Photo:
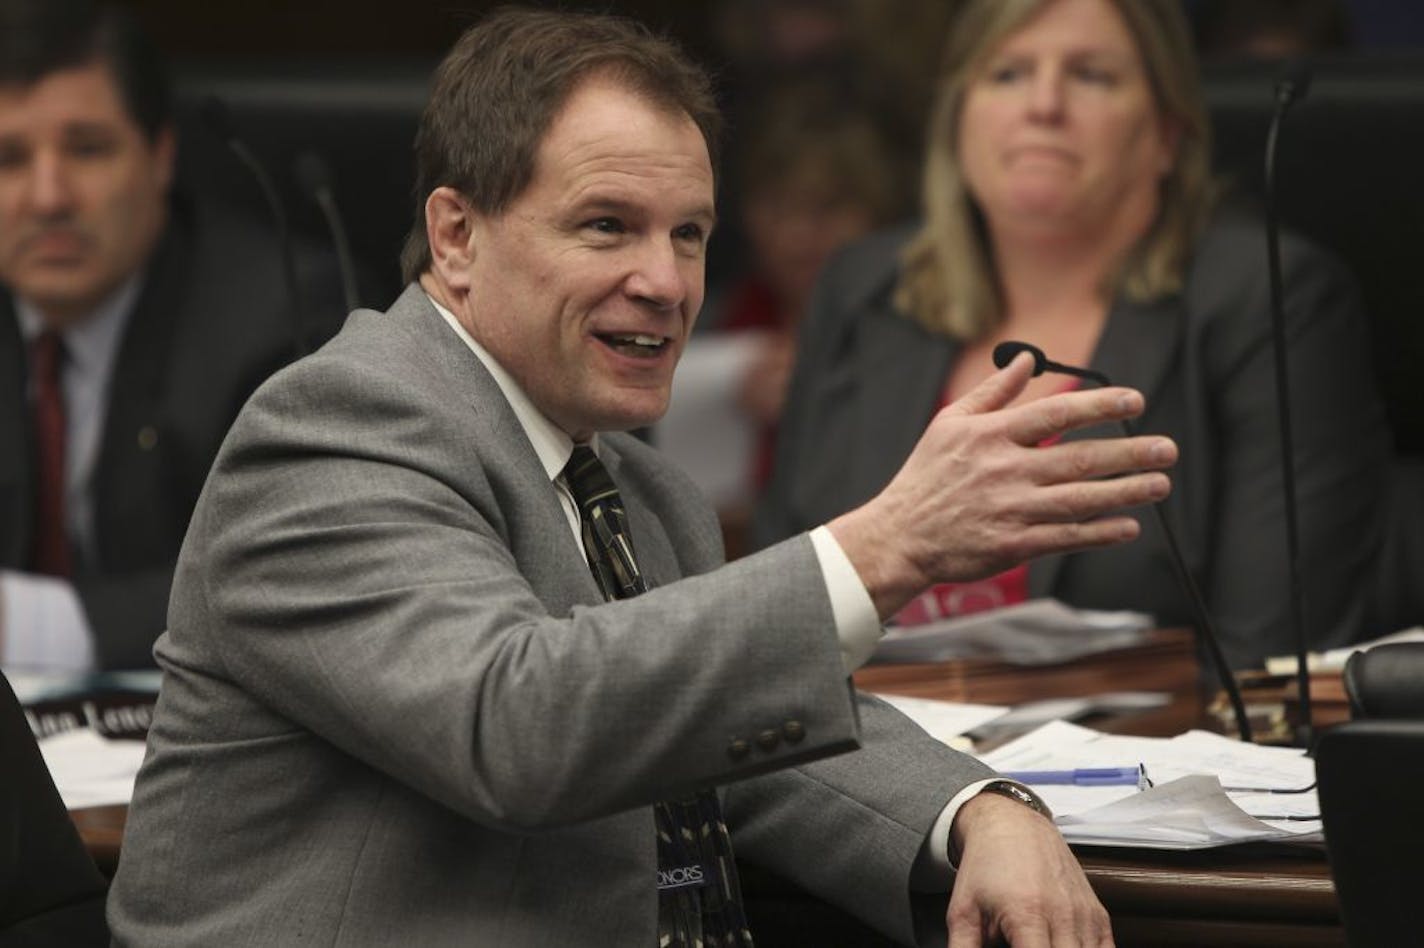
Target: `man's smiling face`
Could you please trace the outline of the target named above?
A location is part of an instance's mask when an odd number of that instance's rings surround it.
[[[597,431],[631,429],[655,422],[666,411],[673,373],[702,302],[706,244],[715,219],[713,173],[703,133],[686,114],[663,107],[611,78],[596,75],[582,82],[569,97],[540,143],[530,184],[499,215],[473,215],[468,296],[460,320],[511,374],[543,413],[578,441]]]

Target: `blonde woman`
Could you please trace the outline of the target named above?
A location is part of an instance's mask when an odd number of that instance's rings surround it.
[[[1141,429],[1170,434],[1182,448],[1167,512],[1217,622],[1229,660],[1240,668],[1292,650],[1263,231],[1259,219],[1216,202],[1209,172],[1209,131],[1186,25],[1177,0],[966,0],[952,29],[929,133],[922,220],[916,228],[870,237],[837,258],[824,275],[803,330],[771,484],[757,516],[756,533],[762,543],[790,535],[864,501],[887,483],[932,415],[994,370],[990,355],[997,342],[1013,339],[1034,343],[1059,362],[1090,366],[1148,396]],[[1388,435],[1367,365],[1367,339],[1356,293],[1339,263],[1311,245],[1287,236],[1284,251],[1308,628],[1317,647],[1356,639],[1378,538]],[[1126,548],[1042,560],[980,582],[932,590],[901,614],[908,623],[1050,595],[1078,606],[1145,609],[1163,624],[1187,624],[1190,613],[1152,518],[1142,514],[1143,538]],[[1043,375],[1021,397],[1035,399],[1072,384],[1062,376]]]

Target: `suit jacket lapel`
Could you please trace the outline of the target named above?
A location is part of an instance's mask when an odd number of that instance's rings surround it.
[[[1118,301],[1111,311],[1094,353],[1090,367],[1107,376],[1114,384],[1136,389],[1142,393],[1149,403],[1159,394],[1171,367],[1178,357],[1184,327],[1180,295],[1175,294],[1154,302],[1142,303]],[[1032,562],[1029,569],[1029,596],[1036,597],[1051,595],[1065,560],[1064,556],[1051,556]],[[1068,433],[1063,440],[1117,435],[1116,429],[1104,430],[1102,426]]]
[[[0,565],[18,569],[27,565],[30,510],[31,450],[24,389],[26,373],[23,343],[10,297],[0,293]]]
[[[423,342],[438,370],[468,406],[479,425],[471,437],[480,437],[479,456],[468,463],[484,465],[491,479],[518,486],[519,518],[502,525],[515,556],[525,563],[526,574],[541,581],[536,590],[553,614],[562,614],[574,604],[599,604],[604,599],[587,565],[580,543],[574,538],[556,492],[531,442],[495,379],[429,301],[419,285],[411,285],[386,313],[386,318],[403,323]],[[512,497],[499,506],[507,512],[514,501]]]
[[[109,560],[108,541],[117,540],[121,530],[110,520],[112,512],[123,508],[153,509],[152,496],[164,493],[171,483],[163,461],[165,447],[152,437],[141,438],[140,432],[157,433],[160,440],[169,434],[169,419],[163,417],[165,392],[170,376],[168,365],[178,332],[182,303],[191,273],[191,229],[181,205],[174,203],[170,223],[153,254],[142,289],[125,328],[114,363],[92,483],[96,554],[101,564]]]

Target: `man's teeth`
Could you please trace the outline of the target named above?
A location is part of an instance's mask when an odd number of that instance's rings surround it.
[[[616,334],[609,337],[616,344],[631,344],[648,347],[660,347],[664,341],[663,337],[641,334],[626,335]]]

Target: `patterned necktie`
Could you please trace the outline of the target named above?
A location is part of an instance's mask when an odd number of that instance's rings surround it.
[[[61,379],[62,345],[57,332],[45,331],[38,336],[32,346],[30,366],[33,383],[33,427],[35,450],[34,528],[30,567],[33,572],[62,577],[71,576],[72,568],[65,516],[65,485],[66,421]]]
[[[752,948],[752,938],[747,926],[730,839],[715,791],[705,790],[682,800],[654,804],[658,847],[659,945],[663,948]],[[620,496],[605,467],[589,447],[577,444],[562,474],[579,510],[585,556],[606,600],[623,599],[646,592],[648,586],[637,565],[625,511]]]

